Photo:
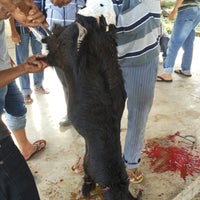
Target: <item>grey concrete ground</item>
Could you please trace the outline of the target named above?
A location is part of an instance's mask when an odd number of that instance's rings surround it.
[[[44,86],[50,90],[50,94],[46,95],[40,95],[33,92],[32,96],[34,101],[32,105],[28,105],[27,122],[27,137],[33,142],[38,139],[44,138],[47,142],[46,149],[33,157],[28,163],[32,171],[42,200],[74,200],[81,199],[80,194],[82,179],[82,174],[74,174],[71,170],[71,166],[76,162],[78,158],[84,151],[84,144],[83,140],[76,131],[72,127],[64,128],[59,128],[59,121],[65,114],[65,103],[61,85],[53,69],[47,68],[45,71],[45,77]],[[199,57],[200,47],[200,39],[196,37],[194,47],[194,57],[192,65],[192,78],[184,78],[175,74],[173,75],[174,83],[156,83],[155,96],[153,106],[150,113],[146,130],[145,142],[156,137],[160,138],[180,131],[182,135],[194,135],[198,140],[198,145],[200,138],[199,128],[200,114],[200,61]],[[134,195],[139,189],[143,189],[143,200],[187,200],[191,199],[197,194],[200,189],[200,181],[199,174],[194,174],[194,176],[187,176],[185,181],[181,178],[179,173],[165,172],[167,173],[155,173],[149,164],[149,160],[144,156],[141,167],[145,176],[144,180],[141,184],[135,185],[130,184],[130,190]],[[123,148],[126,129],[127,117],[127,110],[125,110],[122,120],[122,124],[121,143]],[[14,52],[13,45],[10,41],[10,31],[7,27],[7,36],[10,53],[14,59]],[[176,63],[176,69],[180,64],[180,57],[183,51],[180,51]],[[94,194],[93,199],[101,199],[99,196]],[[160,65],[159,72],[163,71]],[[195,200],[200,199],[200,197],[196,197]]]

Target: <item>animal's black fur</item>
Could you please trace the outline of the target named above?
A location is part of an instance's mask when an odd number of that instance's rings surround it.
[[[96,183],[103,189],[105,189],[105,200],[131,200],[135,199],[130,193],[128,189],[129,185],[129,180],[127,175],[122,157],[120,138],[120,123],[125,103],[126,96],[124,88],[123,80],[117,58],[117,53],[115,37],[115,27],[112,25],[109,26],[109,31],[106,32],[106,25],[104,17],[101,17],[99,25],[94,17],[85,17],[78,15],[75,22],[66,27],[55,27],[53,36],[43,39],[43,42],[47,44],[49,52],[47,59],[50,65],[61,68],[66,78],[69,90],[68,112],[68,116],[78,133],[84,137],[86,145],[86,152],[84,162],[84,168],[85,172],[84,181],[82,188],[82,192],[85,197],[89,197],[91,190],[95,189]],[[80,46],[76,44],[79,33],[77,22],[87,29],[87,33]]]

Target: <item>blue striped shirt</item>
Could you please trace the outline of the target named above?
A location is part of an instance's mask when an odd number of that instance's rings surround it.
[[[145,64],[152,60],[154,58],[159,55],[159,46],[160,24],[160,1],[158,0],[113,0],[114,6],[115,11],[117,16],[117,31],[118,53],[119,63],[121,67],[126,66],[135,66]]]
[[[51,0],[46,0],[46,5],[47,19],[46,19],[50,27],[49,26],[50,30],[51,30],[54,24],[58,24],[62,26],[68,25],[73,22],[74,22],[77,11],[84,6],[85,6],[85,0],[73,0],[68,4],[67,5],[60,8],[61,7],[54,6],[51,2]]]

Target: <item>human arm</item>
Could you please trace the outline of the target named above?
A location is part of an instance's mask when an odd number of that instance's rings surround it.
[[[56,6],[61,7],[66,5],[70,3],[72,0],[51,0],[52,4],[54,4]]]
[[[18,77],[28,73],[39,73],[43,71],[48,65],[47,63],[41,60],[37,60],[38,57],[43,57],[43,55],[38,55],[40,54],[36,55],[35,55],[28,58],[21,64],[16,67],[7,69],[5,70],[0,71],[0,88],[3,87]]]
[[[0,20],[7,19],[11,16],[9,12],[7,10],[6,11],[4,7],[0,5]]]
[[[177,13],[179,6],[182,4],[183,0],[177,0],[173,9],[169,15],[169,17],[168,15],[169,20],[174,20],[175,16]]]
[[[5,10],[7,10],[9,12],[13,12],[13,11],[16,7],[13,3],[13,1],[11,0],[0,0],[0,2],[1,6],[5,8]]]
[[[9,19],[11,31],[11,38],[13,42],[17,45],[19,45],[21,41],[20,40],[20,36],[18,32],[17,31],[15,23],[15,19],[12,17],[9,18]]]
[[[0,0],[0,3],[5,9],[7,11],[20,23],[24,26],[31,27],[36,27],[42,25],[46,26],[47,27],[48,25],[45,20],[45,16],[39,10],[35,3],[34,4],[33,0],[22,0],[14,4],[12,0]]]

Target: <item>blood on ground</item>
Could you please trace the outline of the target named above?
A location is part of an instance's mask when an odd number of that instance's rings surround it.
[[[168,171],[175,172],[179,172],[181,177],[185,180],[187,176],[191,175],[191,177],[195,173],[200,173],[200,161],[199,152],[197,148],[194,149],[194,144],[193,140],[187,138],[180,135],[180,132],[178,132],[173,135],[168,135],[167,137],[163,138],[155,138],[150,140],[146,143],[144,152],[150,160],[150,165],[153,169],[154,172],[159,173],[163,173]]]

